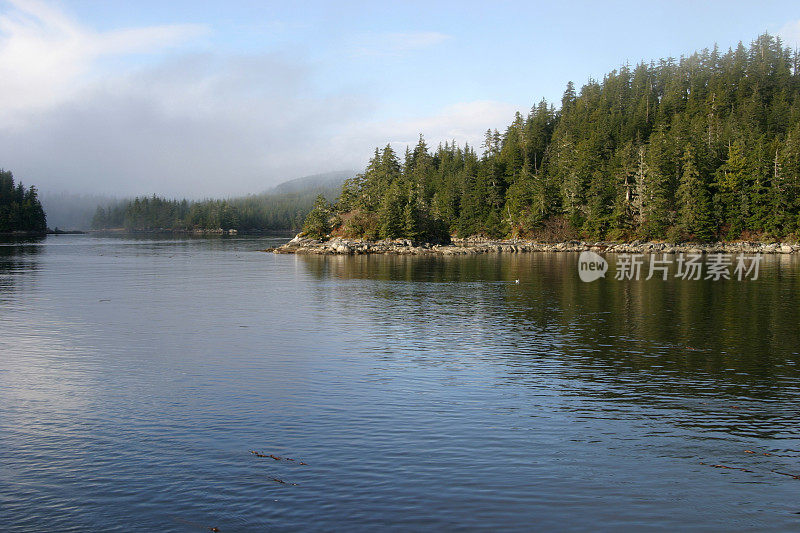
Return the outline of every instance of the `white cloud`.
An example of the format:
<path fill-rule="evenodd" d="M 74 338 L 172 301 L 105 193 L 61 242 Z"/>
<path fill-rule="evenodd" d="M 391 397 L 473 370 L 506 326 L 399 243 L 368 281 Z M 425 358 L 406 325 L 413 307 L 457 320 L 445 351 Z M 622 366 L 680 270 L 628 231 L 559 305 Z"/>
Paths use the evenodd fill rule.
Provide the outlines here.
<path fill-rule="evenodd" d="M 7 123 L 18 121 L 25 112 L 42 110 L 73 98 L 81 86 L 82 78 L 90 72 L 93 62 L 103 56 L 150 52 L 198 36 L 206 31 L 205 27 L 194 25 L 175 25 L 134 28 L 99 33 L 87 29 L 59 11 L 38 0 L 9 0 L 14 9 L 0 15 L 0 78 L 3 82 L 0 86 L 0 120 Z"/>
<path fill-rule="evenodd" d="M 293 53 L 228 54 L 171 52 L 164 47 L 186 42 L 208 30 L 190 25 L 143 27 L 97 33 L 46 4 L 31 0 L 13 0 L 14 10 L 0 15 L 0 141 L 0 167 L 12 169 L 20 179 L 43 190 L 125 195 L 152 193 L 193 197 L 236 195 L 261 191 L 280 181 L 323 171 L 363 168 L 374 147 L 391 142 L 400 153 L 423 133 L 431 147 L 450 140 L 479 146 L 484 130 L 507 124 L 516 109 L 505 103 L 486 101 L 459 103 L 428 115 L 379 120 L 380 101 L 359 90 L 320 86 L 313 63 Z M 448 37 L 437 32 L 381 35 L 382 50 L 414 50 L 441 43 Z M 134 68 L 117 59 L 131 53 L 155 53 L 156 58 Z"/>
<path fill-rule="evenodd" d="M 480 146 L 484 139 L 484 134 L 487 129 L 499 128 L 511 121 L 517 109 L 510 104 L 494 101 L 475 101 L 455 104 L 447 107 L 432 115 L 412 117 L 387 121 L 355 122 L 349 125 L 332 139 L 332 147 L 339 153 L 356 150 L 363 154 L 365 149 L 369 149 L 369 156 L 372 152 L 372 148 L 390 143 L 401 155 L 407 145 L 413 147 L 417 143 L 419 134 L 423 134 L 429 147 L 434 148 L 440 143 L 456 141 L 461 147 L 468 143 L 480 152 Z"/>
<path fill-rule="evenodd" d="M 83 87 L 79 96 L 37 115 L 37 119 L 14 129 L 0 127 L 0 161 L 28 182 L 36 183 L 41 189 L 89 191 L 108 194 L 163 194 L 196 197 L 257 192 L 278 181 L 302 174 L 340 168 L 330 159 L 326 141 L 333 125 L 339 125 L 370 111 L 370 100 L 343 95 L 307 97 L 310 73 L 292 61 L 273 55 L 234 58 L 211 55 L 183 56 L 159 65 Z"/>

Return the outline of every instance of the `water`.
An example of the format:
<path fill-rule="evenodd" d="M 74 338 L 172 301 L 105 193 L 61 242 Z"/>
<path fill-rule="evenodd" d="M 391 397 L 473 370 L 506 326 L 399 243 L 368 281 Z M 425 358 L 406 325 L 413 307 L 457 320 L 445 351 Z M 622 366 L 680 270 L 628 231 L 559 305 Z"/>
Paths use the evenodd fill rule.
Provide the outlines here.
<path fill-rule="evenodd" d="M 103 239 L 86 236 L 54 236 L 41 242 L 0 244 L 0 516 L 5 530 L 209 531 L 409 529 L 708 530 L 795 530 L 800 528 L 800 480 L 784 474 L 800 474 L 800 259 L 786 256 L 767 256 L 757 282 L 578 281 L 575 254 L 488 255 L 472 257 L 307 257 L 254 252 L 281 241 L 264 238 L 147 240 Z"/>

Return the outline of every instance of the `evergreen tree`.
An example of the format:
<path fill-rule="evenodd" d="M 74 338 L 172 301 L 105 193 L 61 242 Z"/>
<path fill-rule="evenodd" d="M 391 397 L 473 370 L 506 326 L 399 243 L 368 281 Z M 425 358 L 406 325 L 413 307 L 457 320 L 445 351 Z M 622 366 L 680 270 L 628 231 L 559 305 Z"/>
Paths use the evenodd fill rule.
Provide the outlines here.
<path fill-rule="evenodd" d="M 25 188 L 21 182 L 15 185 L 13 175 L 10 171 L 0 170 L 0 232 L 33 232 L 42 233 L 47 230 L 45 213 L 38 198 L 38 193 L 35 187 Z"/>
<path fill-rule="evenodd" d="M 718 217 L 728 222 L 729 226 L 728 238 L 736 238 L 744 231 L 749 213 L 749 203 L 752 192 L 750 181 L 751 172 L 748 166 L 743 145 L 737 140 L 730 144 L 728 151 L 728 157 L 724 164 L 717 169 L 717 180 L 715 184 L 717 191 Z"/>
<path fill-rule="evenodd" d="M 404 237 L 404 208 L 406 204 L 401 190 L 399 184 L 395 182 L 389 185 L 388 189 L 385 193 L 378 211 L 381 238 L 392 239 Z"/>
<path fill-rule="evenodd" d="M 503 236 L 530 234 L 555 217 L 569 225 L 564 234 L 579 234 L 587 238 L 636 238 L 661 239 L 683 231 L 684 237 L 706 240 L 716 237 L 735 238 L 751 233 L 784 236 L 797 232 L 800 227 L 800 54 L 784 47 L 779 40 L 764 34 L 747 47 L 742 44 L 723 53 L 716 46 L 687 56 L 622 66 L 599 81 L 590 80 L 579 89 L 569 82 L 557 110 L 543 101 L 532 107 L 527 116 L 517 113 L 501 135 L 496 129 L 486 130 L 480 156 L 472 149 L 445 142 L 432 151 L 421 137 L 415 146 L 408 146 L 401 166 L 391 146 L 376 150 L 364 173 L 344 185 L 337 208 L 348 236 L 375 235 L 426 239 L 435 234 Z"/>
<path fill-rule="evenodd" d="M 691 145 L 687 145 L 682 160 L 682 175 L 678 189 L 679 209 L 679 227 L 691 238 L 704 242 L 711 240 L 713 233 L 713 224 L 711 216 L 711 207 L 707 187 L 703 180 L 697 167 L 694 154 Z"/>
<path fill-rule="evenodd" d="M 312 209 L 307 216 L 302 230 L 310 237 L 320 239 L 325 237 L 330 233 L 331 229 L 330 219 L 331 217 L 331 206 L 324 196 L 319 195 L 316 200 Z"/>

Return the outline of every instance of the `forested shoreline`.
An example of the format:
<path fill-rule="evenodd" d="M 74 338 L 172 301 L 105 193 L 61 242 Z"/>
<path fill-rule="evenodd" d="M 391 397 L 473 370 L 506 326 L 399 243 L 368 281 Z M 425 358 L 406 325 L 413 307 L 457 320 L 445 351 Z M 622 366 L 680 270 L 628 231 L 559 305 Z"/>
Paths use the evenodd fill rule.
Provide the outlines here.
<path fill-rule="evenodd" d="M 521 237 L 545 240 L 585 239 L 699 241 L 749 239 L 797 240 L 800 219 L 800 54 L 785 47 L 778 38 L 763 34 L 750 45 L 721 52 L 716 46 L 677 60 L 670 58 L 611 71 L 602 81 L 589 80 L 578 92 L 570 81 L 558 108 L 543 100 L 525 116 L 519 113 L 503 132 L 488 130 L 481 148 L 445 143 L 431 152 L 421 135 L 418 144 L 399 157 L 390 145 L 375 152 L 364 172 L 345 182 L 340 197 L 333 205 L 321 197 L 305 221 L 304 232 L 313 237 L 336 236 L 366 240 L 402 238 L 434 242 L 448 241 L 450 236 Z"/>
<path fill-rule="evenodd" d="M 335 198 L 336 191 L 324 189 L 313 189 L 305 192 L 255 195 L 225 200 L 214 199 L 198 201 L 167 199 L 158 196 L 142 197 L 121 201 L 105 206 L 98 206 L 92 221 L 92 229 L 98 230 L 111 229 L 122 229 L 131 232 L 171 231 L 175 232 L 233 230 L 240 232 L 258 232 L 288 230 L 300 230 L 305 217 L 312 208 L 316 194 Z"/>
<path fill-rule="evenodd" d="M 35 233 L 44 234 L 47 230 L 46 216 L 38 197 L 37 189 L 33 186 L 27 188 L 21 183 L 15 184 L 12 172 L 0 169 L 0 233 Z"/>

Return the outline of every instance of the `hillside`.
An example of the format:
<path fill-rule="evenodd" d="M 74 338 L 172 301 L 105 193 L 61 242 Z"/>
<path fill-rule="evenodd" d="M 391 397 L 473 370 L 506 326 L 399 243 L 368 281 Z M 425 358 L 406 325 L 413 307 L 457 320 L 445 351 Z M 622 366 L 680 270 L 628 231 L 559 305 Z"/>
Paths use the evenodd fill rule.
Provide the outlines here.
<path fill-rule="evenodd" d="M 242 232 L 259 232 L 279 230 L 298 230 L 317 197 L 321 196 L 332 202 L 337 198 L 345 177 L 353 174 L 348 172 L 333 172 L 290 180 L 260 194 L 228 199 L 211 199 L 199 201 L 168 199 L 156 196 L 117 201 L 96 207 L 90 224 L 93 229 L 123 228 L 130 231 L 176 231 L 232 229 Z"/>
<path fill-rule="evenodd" d="M 314 192 L 318 191 L 322 194 L 330 190 L 336 190 L 337 196 L 340 189 L 345 180 L 356 175 L 357 171 L 344 170 L 346 171 L 337 171 L 312 175 L 299 178 L 283 182 L 265 192 L 268 194 L 291 194 L 305 192 Z"/>
<path fill-rule="evenodd" d="M 655 239 L 707 241 L 713 239 L 797 238 L 800 210 L 800 55 L 766 33 L 751 43 L 722 52 L 716 46 L 676 60 L 671 58 L 622 67 L 607 74 L 602 81 L 591 80 L 578 90 L 569 82 L 558 107 L 543 100 L 524 115 L 519 113 L 503 131 L 487 131 L 481 147 L 444 144 L 431 151 L 421 136 L 418 145 L 399 157 L 389 145 L 377 150 L 363 173 L 346 182 L 336 205 L 319 204 L 309 217 L 306 229 L 311 235 L 333 233 L 352 238 L 398 238 L 445 240 L 451 236 L 524 236 L 549 240 L 566 240 L 579 237 L 616 240 Z"/>

